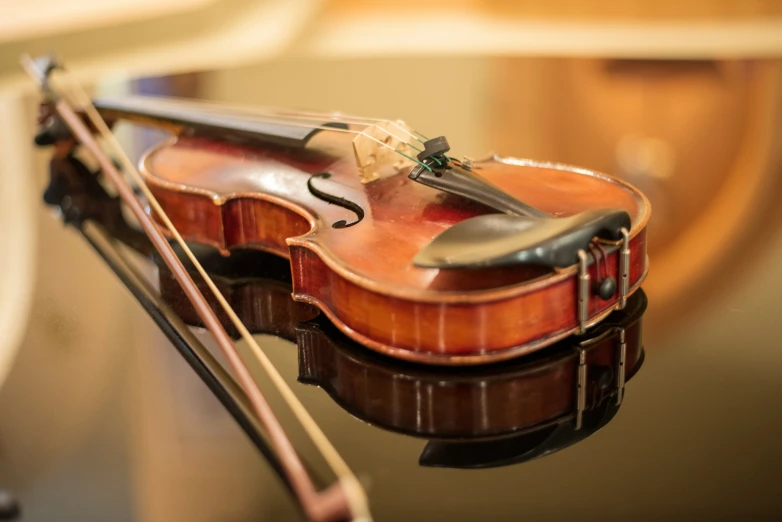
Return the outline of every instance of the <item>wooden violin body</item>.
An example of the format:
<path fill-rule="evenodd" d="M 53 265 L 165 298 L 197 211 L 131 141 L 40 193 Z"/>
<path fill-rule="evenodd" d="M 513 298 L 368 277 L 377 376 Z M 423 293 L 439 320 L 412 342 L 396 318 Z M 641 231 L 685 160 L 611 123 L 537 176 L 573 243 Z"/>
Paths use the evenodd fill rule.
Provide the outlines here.
<path fill-rule="evenodd" d="M 279 150 L 260 150 L 201 139 L 180 139 L 149 152 L 142 164 L 147 183 L 185 239 L 227 250 L 242 247 L 257 248 L 290 258 L 294 299 L 317 305 L 346 334 L 366 346 L 395 357 L 421 362 L 447 364 L 487 362 L 521 355 L 578 331 L 576 266 L 556 272 L 531 265 L 478 270 L 452 270 L 417 268 L 410 263 L 413 256 L 439 233 L 461 220 L 487 212 L 472 202 L 435 191 L 400 175 L 362 185 L 341 138 L 317 135 L 312 146 L 320 146 L 328 152 L 292 155 Z M 555 215 L 568 215 L 608 203 L 628 210 L 633 221 L 630 237 L 629 294 L 638 288 L 647 271 L 644 227 L 649 208 L 644 199 L 624 184 L 599 175 L 572 168 L 495 158 L 478 163 L 480 174 L 507 191 Z M 352 211 L 319 198 L 308 189 L 308 182 L 318 184 L 318 190 L 352 201 L 364 210 L 364 218 L 354 226 L 334 229 L 333 223 L 357 219 Z M 617 306 L 618 297 L 605 301 L 593 294 L 589 298 L 589 323 L 596 323 Z M 618 247 L 607 258 L 607 272 L 616 275 L 620 267 Z M 310 179 L 321 171 L 332 174 L 329 179 Z M 596 278 L 599 266 L 593 262 L 590 270 Z"/>
<path fill-rule="evenodd" d="M 266 120 L 243 116 L 233 125 L 225 121 L 234 112 L 192 104 L 184 107 L 141 99 L 133 103 L 97 104 L 107 119 L 124 118 L 171 128 L 177 137 L 148 151 L 140 165 L 146 183 L 177 230 L 188 241 L 217 247 L 226 255 L 239 248 L 261 249 L 290 259 L 294 299 L 316 305 L 349 337 L 374 350 L 400 359 L 433 364 L 480 364 L 523 355 L 596 324 L 636 291 L 647 273 L 645 229 L 651 209 L 645 196 L 624 182 L 579 168 L 498 157 L 467 164 L 446 157 L 447 143 L 443 137 L 427 141 L 418 161 L 368 177 L 365 164 L 389 151 L 356 146 L 357 139 L 368 136 L 347 124 L 335 128 Z M 447 253 L 456 249 L 458 264 L 446 256 L 422 256 L 428 247 L 445 244 Z M 625 225 L 606 225 L 612 216 L 599 214 L 607 208 Z M 511 220 L 504 231 L 493 215 Z M 391 133 L 384 139 L 371 138 L 382 145 L 393 141 Z M 201 127 L 192 125 L 192 114 L 199 114 Z M 600 229 L 612 226 L 609 235 L 599 236 Z M 456 234 L 456 246 L 443 239 Z M 526 248 L 514 248 L 520 237 Z M 480 221 L 465 233 L 463 226 Z M 508 216 L 532 212 L 531 217 Z"/>

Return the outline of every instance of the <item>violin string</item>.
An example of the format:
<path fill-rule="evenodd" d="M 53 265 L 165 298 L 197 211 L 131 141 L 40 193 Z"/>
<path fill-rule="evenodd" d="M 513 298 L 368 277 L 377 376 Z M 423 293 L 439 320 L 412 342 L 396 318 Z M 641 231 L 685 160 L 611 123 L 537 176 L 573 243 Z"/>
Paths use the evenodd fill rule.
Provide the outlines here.
<path fill-rule="evenodd" d="M 419 152 L 423 150 L 408 141 L 408 138 L 401 137 L 378 124 L 385 123 L 395 127 L 414 139 L 418 142 L 423 143 L 413 132 L 406 129 L 395 121 L 346 115 L 342 118 L 332 113 L 322 113 L 315 111 L 289 111 L 277 108 L 264 106 L 243 106 L 235 105 L 222 108 L 218 103 L 199 100 L 198 104 L 200 109 L 213 110 L 224 113 L 230 112 L 240 116 L 256 118 L 266 116 L 285 121 L 289 119 L 294 119 L 321 123 L 324 118 L 334 122 L 376 128 Z M 180 98 L 170 97 L 161 97 L 171 104 L 188 105 L 188 101 Z"/>
<path fill-rule="evenodd" d="M 425 143 L 419 136 L 423 136 L 420 132 L 408 130 L 397 122 L 392 120 L 351 115 L 338 115 L 333 113 L 313 111 L 295 111 L 266 106 L 256 106 L 240 105 L 222 106 L 218 103 L 204 100 L 198 100 L 199 106 L 208 110 L 212 108 L 220 112 L 232 112 L 238 115 L 260 117 L 267 116 L 281 119 L 283 122 L 287 119 L 302 119 L 307 121 L 318 122 L 323 119 L 328 119 L 336 123 L 363 125 L 367 127 L 375 127 L 421 153 L 422 149 L 404 139 L 377 124 L 379 123 L 389 124 L 420 143 Z M 180 98 L 160 96 L 159 99 L 164 99 L 168 102 L 186 105 L 188 101 Z"/>
<path fill-rule="evenodd" d="M 388 124 L 395 127 L 420 143 L 424 143 L 424 140 L 420 139 L 416 134 L 423 136 L 415 130 L 408 130 L 404 127 L 394 120 L 368 117 L 348 114 L 323 112 L 317 111 L 308 111 L 292 111 L 303 115 L 307 115 L 320 118 L 327 118 L 334 121 L 339 122 L 345 121 L 345 118 L 359 122 L 373 122 L 373 124 L 382 123 Z M 248 110 L 252 112 L 265 109 L 275 112 L 279 112 L 286 115 L 286 110 L 265 106 L 257 106 L 257 109 L 251 105 Z M 412 146 L 408 141 L 408 145 Z"/>
<path fill-rule="evenodd" d="M 361 131 L 349 129 L 344 129 L 332 127 L 324 124 L 316 124 L 316 125 L 298 122 L 292 122 L 285 119 L 285 118 L 261 115 L 255 117 L 255 121 L 259 121 L 267 123 L 283 123 L 288 126 L 305 128 L 329 132 L 339 132 L 363 136 L 375 142 L 381 146 L 389 149 L 428 170 L 432 171 L 431 167 L 419 160 L 395 148 L 381 140 L 369 134 L 365 131 Z M 441 163 L 435 158 L 434 158 L 437 163 Z M 361 125 L 370 126 L 367 124 L 359 124 Z"/>
<path fill-rule="evenodd" d="M 395 148 L 381 140 L 369 134 L 365 131 L 360 131 L 348 129 L 341 129 L 322 124 L 318 125 L 314 125 L 301 123 L 293 123 L 283 119 L 282 121 L 287 125 L 292 126 L 310 128 L 330 132 L 339 132 L 353 134 L 363 136 L 377 143 L 383 147 L 387 148 L 432 172 L 431 167 L 419 160 Z M 278 123 L 282 120 L 261 116 L 261 121 L 273 123 Z M 439 164 L 439 160 L 433 158 Z M 409 143 L 404 143 L 409 146 Z M 420 150 L 413 147 L 416 150 Z"/>
<path fill-rule="evenodd" d="M 98 112 L 81 86 L 67 77 L 72 92 L 78 97 L 80 102 L 77 106 L 81 106 L 89 119 L 109 146 L 113 149 L 123 167 L 131 176 L 145 195 L 149 204 L 175 239 L 215 296 L 223 309 L 281 394 L 286 403 L 342 484 L 352 512 L 356 519 L 371 520 L 365 491 L 355 475 L 275 367 L 229 304 L 184 240 L 144 181 L 142 177 Z"/>

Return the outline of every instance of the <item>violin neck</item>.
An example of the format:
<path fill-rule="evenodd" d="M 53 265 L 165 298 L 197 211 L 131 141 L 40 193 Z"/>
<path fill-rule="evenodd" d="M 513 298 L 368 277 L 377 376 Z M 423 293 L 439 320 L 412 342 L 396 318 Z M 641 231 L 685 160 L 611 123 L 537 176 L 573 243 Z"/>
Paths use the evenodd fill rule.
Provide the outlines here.
<path fill-rule="evenodd" d="M 96 99 L 93 103 L 104 118 L 108 120 L 124 120 L 139 124 L 167 130 L 177 135 L 198 135 L 226 140 L 298 148 L 303 148 L 316 133 L 329 127 L 341 129 L 347 129 L 347 124 L 332 121 L 298 120 L 281 115 L 267 114 L 262 115 L 215 107 L 205 103 L 168 98 L 143 96 L 126 96 Z"/>

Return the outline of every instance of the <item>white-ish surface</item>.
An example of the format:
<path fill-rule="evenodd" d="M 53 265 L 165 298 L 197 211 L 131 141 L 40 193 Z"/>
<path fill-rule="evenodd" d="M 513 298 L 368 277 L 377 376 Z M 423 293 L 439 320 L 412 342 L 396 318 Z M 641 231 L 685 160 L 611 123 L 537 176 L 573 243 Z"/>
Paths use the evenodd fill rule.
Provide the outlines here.
<path fill-rule="evenodd" d="M 32 126 L 27 123 L 35 117 L 25 113 L 25 105 L 20 94 L 0 93 L 0 170 L 0 237 L 3 247 L 3 253 L 0 257 L 0 334 L 0 388 L 11 367 L 28 322 L 34 285 L 36 230 L 33 211 L 32 163 L 30 154 Z"/>
<path fill-rule="evenodd" d="M 41 37 L 64 32 L 70 32 L 88 29 L 95 26 L 130 22 L 197 9 L 217 0 L 67 0 L 27 0 L 23 1 L 5 0 L 0 3 L 0 42 Z"/>
<path fill-rule="evenodd" d="M 225 68 L 281 56 L 306 29 L 319 10 L 322 0 L 259 0 L 251 3 L 237 2 L 227 3 L 226 12 L 220 11 L 221 19 L 212 23 L 208 20 L 209 12 L 182 13 L 178 24 L 173 24 L 163 33 L 145 30 L 145 25 L 122 24 L 96 35 L 91 33 L 67 32 L 39 41 L 18 41 L 12 43 L 19 53 L 54 52 L 80 81 L 90 83 L 99 79 L 162 75 Z M 0 87 L 28 87 L 30 83 L 18 64 L 18 57 L 9 55 L 7 48 L 5 56 L 0 51 Z M 229 9 L 229 4 L 234 6 L 234 12 Z M 32 48 L 46 50 L 36 52 Z"/>
<path fill-rule="evenodd" d="M 23 497 L 47 483 L 49 469 L 66 460 L 102 419 L 110 397 L 105 392 L 127 372 L 127 357 L 135 339 L 132 318 L 144 313 L 130 297 L 122 284 L 76 230 L 65 226 L 40 199 L 48 178 L 49 150 L 33 149 L 37 106 L 35 97 L 0 91 L 0 239 L 4 248 L 0 257 L 0 399 L 0 482 L 10 475 L 19 489 L 14 492 Z M 68 520 L 67 516 L 54 518 L 38 518 L 27 512 L 24 520 Z"/>

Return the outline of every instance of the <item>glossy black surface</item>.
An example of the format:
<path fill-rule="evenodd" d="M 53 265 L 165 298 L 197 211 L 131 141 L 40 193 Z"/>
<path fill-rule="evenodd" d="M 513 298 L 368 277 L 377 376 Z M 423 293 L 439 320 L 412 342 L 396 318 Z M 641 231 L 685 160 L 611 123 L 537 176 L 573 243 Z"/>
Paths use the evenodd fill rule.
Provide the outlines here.
<path fill-rule="evenodd" d="M 462 469 L 482 469 L 520 464 L 555 453 L 571 446 L 594 434 L 612 420 L 620 408 L 614 403 L 607 401 L 585 415 L 582 425 L 577 431 L 572 423 L 567 422 L 550 426 L 544 429 L 498 440 L 449 442 L 430 441 L 424 448 L 419 459 L 420 466 Z"/>
<path fill-rule="evenodd" d="M 746 287 L 735 292 L 729 306 L 712 307 L 677 332 L 645 331 L 646 359 L 643 370 L 627 385 L 624 403 L 609 424 L 590 437 L 553 454 L 520 464 L 479 470 L 430 467 L 432 460 L 467 468 L 483 451 L 476 446 L 468 459 L 444 448 L 368 425 L 345 412 L 320 390 L 297 382 L 297 350 L 291 342 L 262 336 L 259 340 L 353 468 L 366 483 L 375 519 L 517 520 L 524 517 L 551 520 L 573 517 L 589 520 L 681 520 L 705 517 L 714 520 L 774 520 L 780 512 L 780 403 L 780 323 L 777 319 L 782 262 L 782 246 L 779 242 Z M 62 455 L 52 450 L 27 463 L 6 457 L 1 480 L 20 499 L 27 520 L 141 520 L 152 504 L 167 504 L 164 512 L 186 519 L 194 502 L 205 519 L 221 520 L 228 509 L 234 520 L 298 520 L 298 512 L 272 469 L 150 321 L 73 230 L 59 230 L 70 248 L 88 264 L 94 278 L 101 277 L 104 292 L 120 292 L 118 320 L 139 330 L 134 335 L 100 348 L 127 362 L 102 371 L 115 375 L 99 392 L 102 404 Z M 51 445 L 59 437 L 40 405 L 58 409 L 78 406 L 61 402 L 57 387 L 40 380 L 37 399 L 18 410 L 22 398 L 14 391 L 47 371 L 33 358 L 35 346 L 27 345 L 0 396 L 3 419 L 1 435 L 8 436 L 12 417 L 17 419 L 29 444 Z M 290 417 L 281 413 L 285 425 L 324 484 L 331 477 Z M 167 424 L 145 421 L 147 444 L 138 444 L 139 411 L 153 411 L 162 402 L 169 403 Z M 159 447 L 176 448 L 177 458 L 162 469 L 138 463 L 166 457 Z M 486 459 L 508 464 L 508 444 Z M 241 484 L 228 494 L 210 489 L 212 484 Z M 97 376 L 73 374 L 61 382 L 67 384 Z M 197 501 L 185 501 L 181 487 L 197 492 Z M 152 501 L 139 482 L 155 488 Z M 22 449 L 33 456 L 37 451 L 22 444 Z M 273 405 L 282 406 L 271 391 Z M 259 371 L 262 388 L 269 389 Z"/>

